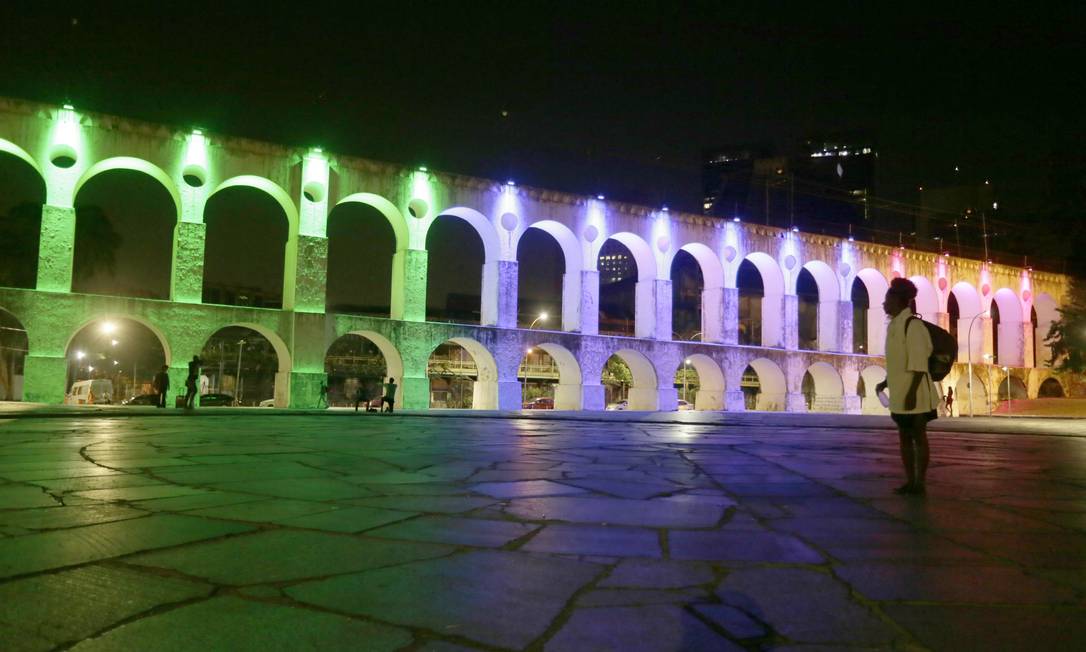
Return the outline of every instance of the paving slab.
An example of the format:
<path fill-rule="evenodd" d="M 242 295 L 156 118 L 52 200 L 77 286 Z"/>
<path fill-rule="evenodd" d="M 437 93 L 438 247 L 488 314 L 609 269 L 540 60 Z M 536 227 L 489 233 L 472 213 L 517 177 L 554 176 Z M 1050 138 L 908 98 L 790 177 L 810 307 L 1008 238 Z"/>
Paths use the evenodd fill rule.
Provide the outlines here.
<path fill-rule="evenodd" d="M 455 518 L 443 516 L 423 516 L 418 518 L 368 531 L 366 536 L 414 541 L 424 541 L 464 546 L 485 547 L 500 547 L 525 536 L 539 528 L 535 525 L 496 520 L 468 518 Z"/>
<path fill-rule="evenodd" d="M 791 563 L 804 563 L 817 564 L 824 561 L 824 556 L 794 536 L 764 531 L 737 530 L 733 531 L 674 531 L 669 534 L 669 547 L 672 559 L 696 560 Z"/>
<path fill-rule="evenodd" d="M 351 613 L 366 615 L 405 626 L 420 627 L 448 635 L 453 634 L 486 644 L 514 648 L 524 647 L 541 635 L 575 592 L 601 572 L 598 566 L 562 559 L 549 559 L 496 551 L 479 551 L 450 558 L 418 562 L 391 569 L 377 570 L 289 587 L 286 592 L 297 600 Z"/>
<path fill-rule="evenodd" d="M 524 551 L 564 554 L 613 556 L 614 557 L 643 557 L 658 558 L 662 556 L 658 533 L 652 530 L 619 526 L 565 525 L 549 525 L 537 534 L 522 547 Z"/>
<path fill-rule="evenodd" d="M 605 587 L 646 588 L 673 589 L 705 584 L 715 580 L 715 574 L 712 568 L 707 564 L 697 562 L 663 561 L 644 559 L 623 559 L 598 586 Z"/>
<path fill-rule="evenodd" d="M 472 486 L 475 492 L 499 498 L 507 498 L 541 496 L 556 496 L 587 493 L 585 489 L 546 480 L 531 480 L 527 481 L 507 482 L 483 482 Z"/>
<path fill-rule="evenodd" d="M 91 505 L 57 506 L 11 511 L 0 511 L 0 524 L 31 530 L 48 530 L 98 524 L 146 516 L 146 512 L 121 505 L 107 504 L 103 505 Z"/>
<path fill-rule="evenodd" d="M 363 649 L 375 652 L 398 650 L 412 641 L 410 633 L 401 629 L 307 609 L 256 602 L 233 597 L 220 597 L 169 611 L 113 629 L 99 637 L 87 640 L 72 649 L 81 651 L 146 650 L 187 652 L 193 650 L 225 650 L 262 652 L 271 650 L 288 652 L 298 650 Z"/>
<path fill-rule="evenodd" d="M 418 513 L 376 508 L 343 506 L 332 510 L 278 520 L 279 524 L 293 527 L 349 533 L 361 532 L 417 516 Z"/>
<path fill-rule="evenodd" d="M 1014 604 L 1040 604 L 1073 603 L 1077 592 L 1067 587 L 1056 585 L 1049 581 L 1028 575 L 1018 568 L 1003 566 L 975 567 L 938 567 L 897 562 L 872 564 L 848 564 L 835 566 L 835 573 L 868 599 L 883 601 L 906 601 Z"/>
<path fill-rule="evenodd" d="M 171 569 L 221 585 L 242 585 L 316 578 L 399 564 L 410 561 L 447 555 L 455 551 L 452 547 L 420 543 L 393 542 L 308 531 L 276 530 L 255 533 L 126 558 L 125 563 L 146 567 Z"/>
<path fill-rule="evenodd" d="M 712 630 L 700 620 L 679 606 L 646 606 L 637 607 L 582 608 L 577 610 L 562 628 L 543 648 L 547 652 L 623 651 L 628 652 L 688 651 L 693 652 L 741 652 L 743 648 Z"/>
<path fill-rule="evenodd" d="M 657 500 L 653 502 L 612 498 L 592 497 L 554 497 L 512 500 L 507 512 L 525 520 L 544 521 L 562 521 L 667 528 L 702 528 L 714 526 L 720 521 L 727 506 L 667 499 Z"/>

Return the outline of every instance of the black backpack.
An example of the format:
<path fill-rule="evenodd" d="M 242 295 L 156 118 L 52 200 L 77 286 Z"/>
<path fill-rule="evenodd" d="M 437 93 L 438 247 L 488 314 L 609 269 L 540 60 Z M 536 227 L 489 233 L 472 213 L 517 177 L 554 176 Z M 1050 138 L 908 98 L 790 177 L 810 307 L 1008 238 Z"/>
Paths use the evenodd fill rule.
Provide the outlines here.
<path fill-rule="evenodd" d="M 909 323 L 914 319 L 921 322 L 927 329 L 934 349 L 928 359 L 928 370 L 933 382 L 938 382 L 945 378 L 949 373 L 957 358 L 958 344 L 956 338 L 947 331 L 936 325 L 914 315 L 910 318 Z M 907 322 L 906 331 L 908 327 Z"/>

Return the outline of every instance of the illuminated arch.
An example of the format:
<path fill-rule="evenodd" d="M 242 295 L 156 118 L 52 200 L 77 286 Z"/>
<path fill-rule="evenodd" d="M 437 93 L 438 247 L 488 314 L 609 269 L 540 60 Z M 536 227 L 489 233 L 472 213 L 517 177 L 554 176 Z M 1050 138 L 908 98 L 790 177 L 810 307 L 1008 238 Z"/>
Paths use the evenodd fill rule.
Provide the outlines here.
<path fill-rule="evenodd" d="M 135 171 L 151 177 L 160 183 L 167 191 L 173 201 L 177 222 L 181 221 L 182 204 L 179 190 L 173 180 L 159 167 L 143 159 L 121 156 L 123 157 L 114 157 L 100 161 L 89 167 L 75 184 L 72 195 L 73 199 L 77 198 L 82 187 L 94 177 L 109 171 L 120 170 Z"/>
<path fill-rule="evenodd" d="M 880 366 L 869 366 L 862 370 L 860 376 L 864 384 L 864 394 L 860 396 L 861 400 L 861 411 L 865 414 L 886 414 L 890 411 L 883 406 L 878 399 L 875 391 L 875 387 L 886 378 L 886 372 L 884 368 Z"/>
<path fill-rule="evenodd" d="M 655 257 L 649 244 L 638 235 L 627 232 L 620 232 L 611 235 L 601 243 L 600 250 L 607 240 L 613 239 L 626 247 L 631 253 L 637 266 L 638 274 L 638 282 L 650 282 L 656 279 L 657 271 Z M 594 269 L 598 263 L 598 249 L 593 264 Z"/>
<path fill-rule="evenodd" d="M 445 341 L 454 343 L 464 348 L 472 358 L 476 366 L 477 377 L 473 390 L 472 410 L 495 410 L 499 408 L 497 378 L 498 380 L 498 368 L 494 357 L 481 343 L 474 339 L 466 337 L 454 337 Z M 432 356 L 437 347 L 430 351 L 430 356 Z"/>
<path fill-rule="evenodd" d="M 762 346 L 774 347 L 783 345 L 783 297 L 785 289 L 785 283 L 784 274 L 775 258 L 764 252 L 749 252 L 736 267 L 736 276 L 744 261 L 749 261 L 757 270 L 761 278 L 763 286 L 762 309 L 761 314 Z"/>
<path fill-rule="evenodd" d="M 889 283 L 885 276 L 877 270 L 872 268 L 863 268 L 856 273 L 856 278 L 866 289 L 868 295 L 869 307 L 867 317 L 867 330 L 864 335 L 868 354 L 873 355 L 884 355 L 886 331 L 883 304 Z"/>
<path fill-rule="evenodd" d="M 810 374 L 814 382 L 815 399 L 811 408 L 811 412 L 840 412 L 843 408 L 843 382 L 841 376 L 833 366 L 825 362 L 815 362 L 807 368 L 806 372 Z"/>
<path fill-rule="evenodd" d="M 377 347 L 386 363 L 385 377 L 391 376 L 397 380 L 396 403 L 402 406 L 403 379 L 404 367 L 401 355 L 395 345 L 388 338 L 381 334 L 373 331 L 352 329 L 341 334 L 325 348 L 325 359 L 334 343 L 343 337 L 354 335 L 361 337 L 371 342 Z"/>
<path fill-rule="evenodd" d="M 113 313 L 107 312 L 97 314 L 84 320 L 70 333 L 64 346 L 64 351 L 67 352 L 76 336 L 88 327 L 97 322 L 120 321 L 126 320 L 135 322 L 146 328 L 156 336 L 164 353 L 165 364 L 169 366 L 173 360 L 173 356 L 169 340 L 160 328 L 143 316 L 123 313 Z"/>
<path fill-rule="evenodd" d="M 628 396 L 628 409 L 635 410 L 656 411 L 659 406 L 658 385 L 659 387 L 657 371 L 651 360 L 642 353 L 631 349 L 619 349 L 611 354 L 618 357 L 631 369 L 632 381 Z"/>
<path fill-rule="evenodd" d="M 582 373 L 579 363 L 571 351 L 558 344 L 546 342 L 544 343 L 531 345 L 535 348 L 539 348 L 549 354 L 555 362 L 559 373 L 559 385 L 555 388 L 554 405 L 555 410 L 579 410 L 583 409 L 582 382 Z"/>
<path fill-rule="evenodd" d="M 685 358 L 696 371 L 698 375 L 699 389 L 695 397 L 694 406 L 695 410 L 722 410 L 724 405 L 725 378 L 722 370 L 715 360 L 704 354 L 693 354 Z"/>
<path fill-rule="evenodd" d="M 955 284 L 951 289 L 958 306 L 959 316 L 957 329 L 958 341 L 959 361 L 966 362 L 971 359 L 973 363 L 983 362 L 984 346 L 984 325 L 980 319 L 974 320 L 984 310 L 979 292 L 969 283 L 962 281 Z"/>
<path fill-rule="evenodd" d="M 288 233 L 288 243 L 295 241 L 298 230 L 299 217 L 297 208 L 290 196 L 277 184 L 266 178 L 253 175 L 239 175 L 226 180 L 219 184 L 208 196 L 208 200 L 220 191 L 233 187 L 249 187 L 262 191 L 269 195 L 279 204 L 287 218 L 289 226 Z M 200 219 L 203 221 L 203 214 Z"/>
<path fill-rule="evenodd" d="M 497 233 L 492 224 L 484 215 L 477 210 L 465 207 L 454 207 L 440 211 L 434 219 L 430 221 L 427 227 L 427 231 L 436 219 L 443 216 L 449 216 L 456 217 L 465 221 L 472 226 L 479 236 L 482 242 L 484 250 L 484 264 L 489 264 L 500 260 L 500 244 Z"/>
<path fill-rule="evenodd" d="M 520 239 L 528 229 L 539 229 L 549 234 L 558 244 L 563 252 L 566 274 L 579 274 L 583 269 L 581 246 L 576 236 L 567 226 L 559 222 L 551 220 L 540 220 L 528 225 L 525 230 L 518 235 L 517 241 L 513 243 L 513 252 L 517 251 Z"/>
<path fill-rule="evenodd" d="M 935 323 L 937 313 L 940 313 L 940 303 L 937 291 L 930 281 L 926 277 L 920 276 L 914 276 L 909 278 L 917 288 L 916 307 L 918 312 L 924 319 Z"/>
<path fill-rule="evenodd" d="M 774 362 L 766 358 L 758 358 L 747 363 L 757 374 L 760 386 L 760 390 L 757 400 L 756 410 L 763 411 L 782 411 L 786 407 L 787 387 L 785 375 L 779 366 Z"/>
<path fill-rule="evenodd" d="M 693 256 L 698 263 L 703 277 L 703 289 L 710 290 L 724 287 L 724 268 L 719 258 L 708 246 L 695 242 L 682 245 L 675 253 L 682 250 Z M 674 255 L 668 265 L 669 270 L 673 263 Z"/>
<path fill-rule="evenodd" d="M 47 179 L 42 169 L 38 164 L 36 160 L 23 149 L 10 141 L 0 138 L 0 152 L 6 153 L 20 159 L 32 167 L 38 174 L 44 184 L 47 184 Z"/>
<path fill-rule="evenodd" d="M 1052 296 L 1044 292 L 1037 292 L 1034 298 L 1033 307 L 1037 315 L 1037 328 L 1035 332 L 1037 357 L 1034 366 L 1040 368 L 1049 367 L 1048 362 L 1052 355 L 1050 345 L 1044 341 L 1053 322 L 1059 319 L 1058 304 Z"/>
<path fill-rule="evenodd" d="M 364 204 L 377 210 L 389 223 L 393 230 L 396 244 L 396 252 L 407 250 L 409 243 L 409 231 L 406 219 L 396 206 L 382 196 L 371 193 L 360 192 L 349 195 L 336 202 L 336 206 L 352 203 Z"/>
<path fill-rule="evenodd" d="M 840 286 L 834 272 L 830 266 L 821 260 L 811 260 L 804 263 L 801 269 L 806 270 L 811 274 L 815 281 L 818 289 L 820 303 L 837 302 L 840 298 Z M 792 294 L 796 293 L 799 273 L 789 283 L 789 289 Z"/>
<path fill-rule="evenodd" d="M 999 319 L 998 330 L 995 334 L 998 348 L 996 352 L 999 364 L 1018 367 L 1025 366 L 1024 349 L 1023 311 L 1021 302 L 1017 294 L 1009 288 L 1001 288 L 994 293 L 992 301 L 998 307 Z"/>

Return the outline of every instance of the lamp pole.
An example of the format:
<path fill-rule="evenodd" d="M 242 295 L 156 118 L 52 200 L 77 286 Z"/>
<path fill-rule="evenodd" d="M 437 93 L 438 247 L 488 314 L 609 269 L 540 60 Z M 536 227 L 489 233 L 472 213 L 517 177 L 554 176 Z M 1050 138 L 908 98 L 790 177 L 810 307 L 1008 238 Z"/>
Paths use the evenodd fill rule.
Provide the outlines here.
<path fill-rule="evenodd" d="M 683 400 L 688 402 L 688 370 L 690 363 L 690 359 L 685 359 L 683 367 Z"/>
<path fill-rule="evenodd" d="M 235 404 L 240 406 L 240 393 L 241 365 L 243 348 L 247 341 L 243 338 L 238 341 L 239 348 L 236 377 L 235 382 Z"/>
<path fill-rule="evenodd" d="M 1011 400 L 1011 386 L 1010 381 L 1009 370 L 1007 366 L 1003 366 L 1002 369 L 1006 377 L 1007 391 L 1007 402 L 1008 400 L 1007 408 L 1007 412 L 1009 416 L 1011 413 L 1011 409 L 1012 405 Z"/>
<path fill-rule="evenodd" d="M 542 312 L 536 319 L 532 321 L 527 330 L 531 330 L 538 322 L 543 321 L 545 322 L 548 318 L 548 312 Z"/>
<path fill-rule="evenodd" d="M 974 416 L 973 395 L 973 377 L 972 360 L 971 337 L 972 329 L 977 319 L 985 316 L 989 313 L 986 310 L 976 315 L 971 319 L 967 333 L 967 350 L 968 372 L 969 409 L 970 418 Z"/>
<path fill-rule="evenodd" d="M 991 380 L 991 362 L 994 357 L 990 354 L 985 354 L 984 357 L 987 369 L 987 385 L 986 389 L 988 408 L 988 416 L 992 417 L 992 399 L 990 395 L 992 387 Z"/>
<path fill-rule="evenodd" d="M 523 410 L 523 405 L 526 401 L 526 394 L 528 374 L 528 369 L 527 369 L 529 362 L 527 356 L 532 353 L 533 349 L 531 348 L 526 349 L 526 354 L 523 365 L 524 370 L 522 386 L 522 408 Z"/>

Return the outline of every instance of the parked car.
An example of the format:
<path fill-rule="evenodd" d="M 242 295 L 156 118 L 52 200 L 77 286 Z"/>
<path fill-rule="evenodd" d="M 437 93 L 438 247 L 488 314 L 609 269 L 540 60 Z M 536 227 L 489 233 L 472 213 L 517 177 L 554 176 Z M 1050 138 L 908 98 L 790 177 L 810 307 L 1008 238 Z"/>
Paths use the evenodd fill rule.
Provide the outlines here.
<path fill-rule="evenodd" d="M 259 407 L 266 408 L 275 408 L 275 398 L 271 398 L 260 401 Z"/>
<path fill-rule="evenodd" d="M 112 404 L 113 388 L 112 381 L 108 379 L 81 380 L 73 383 L 70 393 L 65 398 L 65 404 L 76 405 Z"/>
<path fill-rule="evenodd" d="M 220 393 L 211 393 L 199 396 L 199 403 L 200 407 L 235 406 L 235 399 L 232 395 Z"/>
<path fill-rule="evenodd" d="M 606 406 L 606 410 L 628 410 L 628 401 L 625 400 L 620 402 L 610 404 Z"/>
<path fill-rule="evenodd" d="M 143 394 L 128 398 L 122 401 L 122 405 L 145 406 L 158 406 L 158 394 Z"/>
<path fill-rule="evenodd" d="M 686 411 L 693 410 L 694 406 L 685 400 L 679 399 L 677 402 L 678 407 L 676 408 L 680 411 Z"/>
<path fill-rule="evenodd" d="M 522 403 L 522 409 L 554 409 L 554 400 L 550 397 L 538 397 Z"/>

